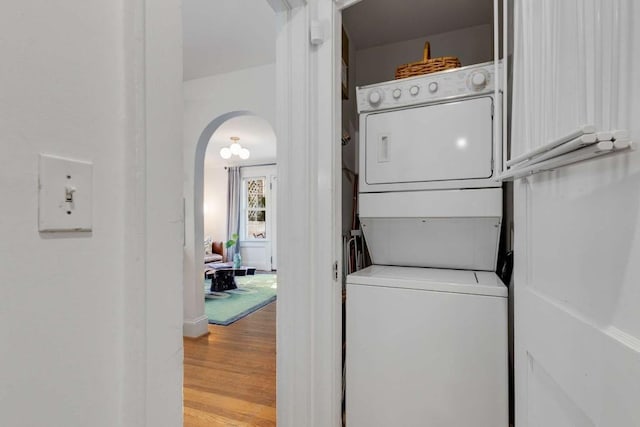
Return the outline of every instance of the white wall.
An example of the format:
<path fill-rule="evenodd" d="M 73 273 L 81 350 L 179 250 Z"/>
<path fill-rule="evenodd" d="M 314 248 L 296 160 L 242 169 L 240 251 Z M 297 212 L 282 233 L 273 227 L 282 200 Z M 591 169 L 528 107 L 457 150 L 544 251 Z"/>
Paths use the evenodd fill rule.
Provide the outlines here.
<path fill-rule="evenodd" d="M 393 80 L 397 66 L 407 63 L 421 60 L 425 41 L 429 41 L 431 46 L 431 57 L 448 56 L 458 56 L 463 66 L 485 62 L 493 60 L 493 28 L 492 24 L 487 24 L 445 33 L 430 35 L 411 40 L 379 46 L 361 50 L 356 46 L 356 84 L 360 86 L 385 81 Z"/>
<path fill-rule="evenodd" d="M 146 57 L 150 66 L 160 66 L 147 83 L 150 93 L 160 86 L 162 103 L 147 116 L 152 123 L 167 111 L 160 134 L 141 151 L 136 151 L 144 134 L 144 84 L 142 18 L 145 12 L 142 2 L 88 2 L 71 0 L 61 3 L 37 0 L 3 3 L 0 24 L 3 64 L 0 71 L 0 195 L 0 343 L 0 426 L 142 426 L 151 412 L 163 422 L 148 425 L 180 425 L 181 417 L 180 277 L 179 240 L 182 227 L 180 213 L 180 147 L 170 141 L 179 127 L 180 104 L 173 103 L 180 80 L 180 30 L 178 2 L 164 1 L 161 11 L 150 5 L 146 23 L 153 27 L 161 17 L 162 35 L 154 39 L 164 47 L 158 63 L 157 43 L 149 43 Z M 40 152 L 93 161 L 93 233 L 42 234 L 38 232 L 38 156 Z M 161 224 L 164 232 L 148 250 L 164 266 L 155 283 L 155 294 L 147 294 L 145 276 L 146 231 L 137 232 L 133 225 L 146 223 L 145 207 L 163 209 L 148 225 L 151 233 Z M 161 319 L 145 309 L 155 305 L 163 311 Z M 148 199 L 139 198 L 148 190 Z M 146 130 L 160 129 L 151 125 Z"/>
<path fill-rule="evenodd" d="M 227 170 L 222 165 L 205 165 L 204 184 L 204 201 L 206 208 L 204 215 L 204 232 L 205 236 L 211 236 L 214 241 L 223 242 L 227 240 L 227 189 L 228 177 Z"/>
<path fill-rule="evenodd" d="M 203 185 L 195 183 L 194 175 L 197 149 L 200 136 L 210 123 L 224 114 L 236 111 L 249 111 L 265 119 L 275 128 L 276 93 L 275 88 L 275 64 L 261 66 L 184 82 L 184 186 L 185 208 L 185 242 L 183 280 L 184 286 L 184 309 L 185 335 L 193 335 L 207 332 L 207 320 L 204 314 L 204 296 L 200 268 L 202 268 L 203 248 L 201 236 L 196 236 L 196 226 L 194 222 L 194 185 Z M 204 157 L 204 148 L 201 155 Z"/>

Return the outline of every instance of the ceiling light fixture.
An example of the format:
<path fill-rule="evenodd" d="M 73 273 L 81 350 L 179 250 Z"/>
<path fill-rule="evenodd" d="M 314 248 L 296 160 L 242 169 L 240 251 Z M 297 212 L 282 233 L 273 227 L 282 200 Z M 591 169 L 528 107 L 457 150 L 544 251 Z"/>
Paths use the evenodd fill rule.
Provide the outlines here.
<path fill-rule="evenodd" d="M 238 156 L 244 160 L 248 159 L 250 156 L 250 152 L 247 148 L 243 148 L 239 143 L 240 137 L 231 137 L 232 142 L 229 147 L 223 147 L 220 151 L 220 156 L 224 159 L 230 159 L 234 155 Z"/>

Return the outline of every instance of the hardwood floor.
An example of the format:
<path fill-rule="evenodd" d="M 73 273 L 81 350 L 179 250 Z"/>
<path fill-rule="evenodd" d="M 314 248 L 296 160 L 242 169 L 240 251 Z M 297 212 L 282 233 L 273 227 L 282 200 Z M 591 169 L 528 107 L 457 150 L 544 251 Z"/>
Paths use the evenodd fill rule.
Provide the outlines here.
<path fill-rule="evenodd" d="M 198 339 L 184 339 L 184 427 L 241 426 L 276 426 L 276 301 L 253 313 L 229 326 L 209 325 L 209 335 Z"/>

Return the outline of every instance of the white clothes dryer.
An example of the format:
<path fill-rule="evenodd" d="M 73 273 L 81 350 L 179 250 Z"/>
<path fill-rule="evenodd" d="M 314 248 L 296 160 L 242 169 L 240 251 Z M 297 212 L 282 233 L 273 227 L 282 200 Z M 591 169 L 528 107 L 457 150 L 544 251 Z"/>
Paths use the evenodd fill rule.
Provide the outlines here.
<path fill-rule="evenodd" d="M 500 73 L 500 65 L 496 68 L 492 62 L 412 78 L 392 81 L 357 88 L 357 99 L 360 116 L 359 173 L 359 216 L 373 264 L 464 269 L 495 271 L 502 216 L 502 184 L 496 180 L 502 165 L 502 131 L 499 94 L 495 89 L 496 75 Z"/>
<path fill-rule="evenodd" d="M 502 184 L 495 179 L 501 172 L 503 149 L 502 145 L 501 100 L 495 98 L 496 66 L 491 62 L 405 79 L 390 81 L 357 88 L 357 100 L 360 119 L 360 137 L 359 156 L 361 193 L 476 188 L 499 188 Z M 497 68 L 500 73 L 500 63 Z"/>

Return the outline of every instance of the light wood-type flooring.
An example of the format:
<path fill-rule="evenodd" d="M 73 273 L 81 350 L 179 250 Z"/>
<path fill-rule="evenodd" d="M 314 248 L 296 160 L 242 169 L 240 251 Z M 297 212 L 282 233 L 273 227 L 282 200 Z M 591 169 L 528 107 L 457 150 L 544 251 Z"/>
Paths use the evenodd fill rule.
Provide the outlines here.
<path fill-rule="evenodd" d="M 257 311 L 229 326 L 209 325 L 209 335 L 198 339 L 184 339 L 184 427 L 247 426 L 276 426 L 276 301 Z"/>

